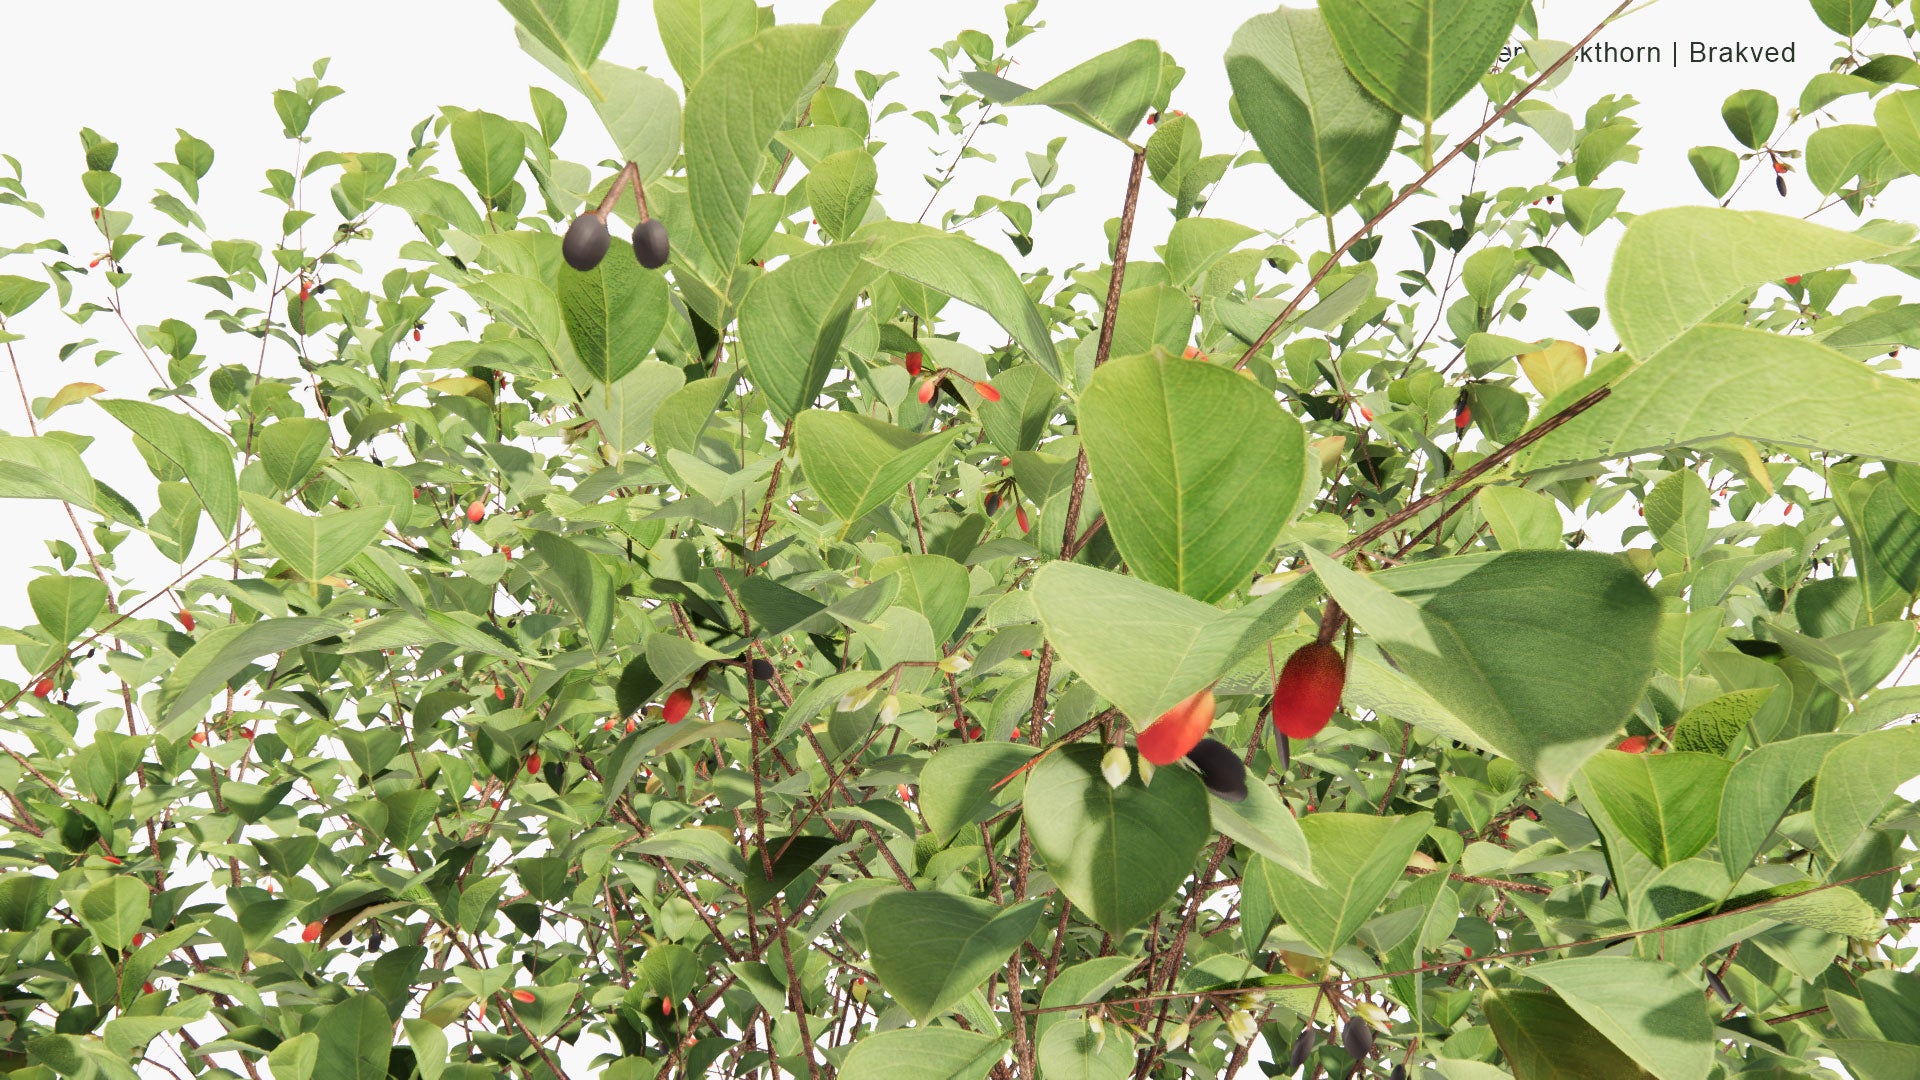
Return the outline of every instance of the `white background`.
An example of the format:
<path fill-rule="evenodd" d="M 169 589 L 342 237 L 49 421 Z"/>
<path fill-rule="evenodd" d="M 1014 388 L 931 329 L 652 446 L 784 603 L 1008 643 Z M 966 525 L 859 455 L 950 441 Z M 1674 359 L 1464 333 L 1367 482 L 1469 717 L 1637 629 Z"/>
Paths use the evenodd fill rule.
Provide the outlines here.
<path fill-rule="evenodd" d="M 127 262 L 136 275 L 123 294 L 136 325 L 199 316 L 221 299 L 184 281 L 180 256 L 151 242 L 173 224 L 144 206 L 151 190 L 168 182 L 147 163 L 171 159 L 176 126 L 212 143 L 218 155 L 200 205 L 215 237 L 268 240 L 277 234 L 280 204 L 262 193 L 264 169 L 292 167 L 294 147 L 283 138 L 269 96 L 330 55 L 328 79 L 348 92 L 319 109 L 309 149 L 403 152 L 410 128 L 446 104 L 530 119 L 526 85 L 536 82 L 562 95 L 571 113 L 562 155 L 595 162 L 612 152 L 587 105 L 516 48 L 508 15 L 485 0 L 334 0 L 306 4 L 198 0 L 192 4 L 93 0 L 0 4 L 0 149 L 24 163 L 30 196 L 47 207 L 46 220 L 0 206 L 0 248 L 57 235 L 84 261 L 97 246 L 78 176 L 84 167 L 77 129 L 89 125 L 119 143 L 124 192 L 116 206 L 140 214 L 133 230 L 149 236 Z M 1546 98 L 1576 118 L 1603 93 L 1634 95 L 1642 163 L 1610 169 L 1600 183 L 1628 188 L 1624 211 L 1709 200 L 1684 159 L 1693 144 L 1734 145 L 1718 114 L 1725 95 L 1748 86 L 1774 91 L 1789 111 L 1802 85 L 1844 51 L 1802 0 L 1757 0 L 1732 5 L 1663 0 L 1637 11 L 1603 38 L 1623 44 L 1796 44 L 1795 65 L 1584 65 Z M 1189 72 L 1172 103 L 1198 120 L 1211 154 L 1251 148 L 1228 120 L 1221 55 L 1238 23 L 1273 6 L 1247 0 L 1046 0 L 1038 14 L 1048 27 L 1015 47 L 1011 78 L 1030 84 L 1134 37 L 1155 37 Z M 1079 190 L 1039 216 L 1036 252 L 1015 265 L 1059 269 L 1101 261 L 1101 223 L 1119 212 L 1128 159 L 1123 147 L 1044 110 L 1019 110 L 1009 128 L 988 127 L 975 145 L 1000 159 L 966 161 L 931 215 L 971 205 L 976 191 L 1002 196 L 1026 168 L 1022 152 L 1067 134 L 1061 175 Z M 904 72 L 881 96 L 937 111 L 939 64 L 926 51 L 967 28 L 1004 33 L 1000 0 L 880 0 L 842 49 L 842 85 L 852 87 L 852 69 Z M 14 346 L 29 396 L 42 397 L 73 381 L 101 382 L 114 395 L 143 396 L 152 381 L 129 336 L 105 316 L 82 328 L 57 315 L 49 298 L 13 328 L 30 336 Z M 943 168 L 958 140 L 897 114 L 874 131 L 892 146 L 881 158 L 881 198 L 894 217 L 913 217 L 929 195 L 920 175 Z M 70 536 L 64 516 L 52 503 L 8 501 L 1 546 L 0 622 L 31 622 L 23 588 L 33 566 L 49 562 L 43 539 Z M 1598 349 L 1611 346 L 1603 323 L 1592 336 L 1578 335 L 1556 311 L 1600 303 L 1616 224 L 1583 241 L 1566 231 L 1558 247 L 1577 273 L 1576 286 L 1543 285 L 1528 336 L 1568 333 Z M 1282 231 L 1309 213 L 1266 169 L 1231 171 L 1206 212 Z M 87 458 L 102 478 L 150 509 L 154 483 L 119 431 L 84 404 L 58 414 L 54 426 L 100 435 L 105 445 Z M 646 67 L 677 85 L 653 28 L 650 5 L 629 0 L 604 57 Z M 1404 266 L 1407 225 L 1445 212 L 1471 166 L 1461 159 L 1439 181 L 1440 197 L 1402 210 L 1382 265 Z M 1612 3 L 1540 0 L 1542 37 L 1579 39 Z M 1807 215 L 1819 198 L 1797 173 L 1793 195 L 1781 200 L 1764 174 L 1737 194 L 1733 206 Z M 177 571 L 137 538 L 122 547 L 121 576 L 142 590 L 163 585 Z M 1496 157 L 1480 187 L 1542 177 L 1541 153 Z M 1172 220 L 1163 197 L 1150 189 L 1142 207 L 1135 252 L 1162 241 Z M 254 358 L 254 340 L 203 330 L 199 348 L 214 365 Z M 1456 138 L 1479 120 L 1486 100 L 1476 91 L 1438 129 Z M 0 394 L 0 431 L 27 433 L 10 373 Z M 97 368 L 90 348 L 61 363 L 58 346 L 88 336 L 123 355 Z M 783 23 L 815 19 L 826 0 L 777 0 Z M 322 185 L 307 196 L 319 230 L 334 224 Z M 1898 182 L 1888 216 L 1914 218 L 1905 198 L 1920 181 Z M 0 272 L 39 276 L 30 255 L 0 259 Z M 412 232 L 389 217 L 379 240 L 390 251 Z M 1396 155 L 1383 177 L 1402 184 L 1418 170 Z M 1780 144 L 1799 148 L 1815 122 L 1804 120 Z M 80 280 L 77 299 L 101 299 L 104 282 Z M 1321 232 L 1314 222 L 1293 239 L 1305 254 Z M 1846 229 L 1853 216 L 1839 208 L 1816 219 Z M 389 266 L 362 252 L 374 275 Z"/>

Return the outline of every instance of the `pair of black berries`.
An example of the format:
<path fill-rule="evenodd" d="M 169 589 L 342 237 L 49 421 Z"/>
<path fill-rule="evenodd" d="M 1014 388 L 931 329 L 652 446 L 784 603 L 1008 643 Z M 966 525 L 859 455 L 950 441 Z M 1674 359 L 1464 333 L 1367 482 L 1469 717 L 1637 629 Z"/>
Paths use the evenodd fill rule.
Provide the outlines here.
<path fill-rule="evenodd" d="M 598 213 L 589 212 L 577 217 L 569 227 L 563 239 L 562 250 L 563 257 L 569 266 L 580 272 L 589 272 L 599 265 L 610 247 L 610 236 L 605 217 Z M 667 229 L 657 218 L 649 217 L 636 226 L 632 239 L 636 258 L 640 265 L 648 269 L 659 269 L 668 261 L 670 247 Z"/>
<path fill-rule="evenodd" d="M 1341 1032 L 1342 1045 L 1348 1056 L 1357 1063 L 1370 1056 L 1374 1049 L 1374 1037 L 1371 1025 L 1356 1016 L 1346 1019 Z M 1320 1031 L 1310 1026 L 1303 1029 L 1292 1045 L 1287 1067 L 1288 1075 L 1300 1069 L 1322 1038 Z M 1392 1080 L 1404 1080 L 1407 1074 L 1404 1064 L 1398 1064 L 1392 1072 Z"/>

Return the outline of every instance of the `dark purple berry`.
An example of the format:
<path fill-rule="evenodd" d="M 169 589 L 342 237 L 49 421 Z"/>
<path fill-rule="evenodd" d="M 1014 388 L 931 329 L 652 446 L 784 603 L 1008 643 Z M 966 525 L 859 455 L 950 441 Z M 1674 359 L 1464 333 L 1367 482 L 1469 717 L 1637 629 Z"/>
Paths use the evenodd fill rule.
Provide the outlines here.
<path fill-rule="evenodd" d="M 588 213 L 577 217 L 570 225 L 563 239 L 562 248 L 563 257 L 569 266 L 580 272 L 589 272 L 599 265 L 610 245 L 610 237 L 605 221 L 595 214 Z"/>
<path fill-rule="evenodd" d="M 1779 195 L 1785 197 L 1788 193 L 1787 183 L 1783 175 L 1776 175 L 1776 185 Z"/>
<path fill-rule="evenodd" d="M 1303 1066 L 1311 1053 L 1319 1042 L 1320 1034 L 1316 1028 L 1306 1027 L 1294 1041 L 1288 1061 L 1287 1072 L 1290 1074 Z"/>
<path fill-rule="evenodd" d="M 1733 999 L 1728 989 L 1718 973 L 1709 967 L 1705 972 L 1708 985 L 1712 993 L 1721 999 L 1724 1004 L 1731 1006 L 1733 1003 Z"/>
<path fill-rule="evenodd" d="M 756 658 L 751 661 L 750 668 L 753 678 L 763 681 L 771 680 L 775 673 L 774 665 L 769 661 L 763 658 Z"/>
<path fill-rule="evenodd" d="M 1404 1063 L 1395 1064 L 1389 1075 L 1389 1080 L 1408 1080 L 1408 1071 Z"/>
<path fill-rule="evenodd" d="M 1370 1056 L 1374 1045 L 1374 1036 L 1370 1025 L 1358 1017 L 1349 1017 L 1342 1030 L 1342 1044 L 1349 1057 L 1358 1062 Z"/>
<path fill-rule="evenodd" d="M 996 515 L 1001 503 L 1001 495 L 996 491 L 987 493 L 983 501 L 983 507 L 988 516 Z"/>
<path fill-rule="evenodd" d="M 1231 749 L 1216 740 L 1204 738 L 1187 753 L 1186 758 L 1199 770 L 1204 783 L 1208 790 L 1223 800 L 1236 803 L 1244 800 L 1248 794 L 1245 765 Z"/>
<path fill-rule="evenodd" d="M 633 246 L 638 262 L 647 269 L 658 269 L 667 263 L 669 255 L 669 240 L 666 228 L 657 218 L 650 218 L 636 227 L 633 237 Z"/>
<path fill-rule="evenodd" d="M 1291 761 L 1290 739 L 1282 734 L 1277 736 L 1277 755 L 1280 769 L 1283 773 L 1290 769 Z"/>

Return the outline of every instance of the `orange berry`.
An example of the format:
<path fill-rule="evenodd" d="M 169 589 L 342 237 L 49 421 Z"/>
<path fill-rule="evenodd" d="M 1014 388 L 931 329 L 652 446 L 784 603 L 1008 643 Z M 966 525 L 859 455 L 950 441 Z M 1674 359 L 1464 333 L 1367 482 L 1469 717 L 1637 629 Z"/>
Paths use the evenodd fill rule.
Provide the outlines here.
<path fill-rule="evenodd" d="M 917 398 L 923 405 L 931 403 L 937 390 L 939 378 L 928 378 L 922 381 L 917 393 Z"/>
<path fill-rule="evenodd" d="M 301 935 L 303 942 L 312 943 L 318 941 L 322 934 L 324 927 L 323 922 L 317 920 L 307 924 Z"/>
<path fill-rule="evenodd" d="M 1616 749 L 1623 752 L 1637 754 L 1644 753 L 1648 745 L 1648 739 L 1644 736 L 1636 736 L 1625 738 L 1617 745 Z"/>
<path fill-rule="evenodd" d="M 512 998 L 517 1002 L 524 1004 L 530 1004 L 536 1001 L 536 995 L 530 991 L 525 989 L 516 989 L 511 994 Z"/>
<path fill-rule="evenodd" d="M 1142 757 L 1157 766 L 1169 765 L 1178 760 L 1199 743 L 1211 726 L 1216 710 L 1216 702 L 1211 689 L 1204 689 L 1176 704 L 1136 737 L 1136 745 Z"/>
<path fill-rule="evenodd" d="M 506 700 L 507 695 L 503 685 L 496 682 L 494 686 L 494 692 L 497 700 Z"/>
<path fill-rule="evenodd" d="M 987 381 L 974 382 L 975 389 L 986 402 L 997 402 L 1002 399 L 1000 392 Z"/>
<path fill-rule="evenodd" d="M 42 677 L 34 684 L 32 692 L 36 697 L 44 699 L 48 697 L 54 688 L 54 681 L 49 677 Z"/>
<path fill-rule="evenodd" d="M 476 524 L 485 518 L 486 508 L 483 501 L 476 500 L 467 507 L 466 515 L 469 521 Z"/>
<path fill-rule="evenodd" d="M 101 855 L 102 859 L 114 865 L 123 865 L 123 859 L 111 854 Z"/>
<path fill-rule="evenodd" d="M 175 617 L 187 632 L 192 632 L 196 626 L 196 622 L 195 618 L 190 611 L 183 609 L 175 613 Z"/>
<path fill-rule="evenodd" d="M 1362 406 L 1360 410 L 1363 420 L 1370 422 L 1374 419 L 1374 415 L 1369 408 Z"/>

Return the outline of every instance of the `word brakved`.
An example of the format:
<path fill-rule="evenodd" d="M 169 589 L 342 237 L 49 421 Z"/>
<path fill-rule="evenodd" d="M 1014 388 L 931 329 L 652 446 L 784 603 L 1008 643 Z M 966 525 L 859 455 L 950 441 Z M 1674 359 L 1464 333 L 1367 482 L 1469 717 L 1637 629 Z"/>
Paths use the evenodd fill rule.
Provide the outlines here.
<path fill-rule="evenodd" d="M 1683 60 L 1690 64 L 1790 64 L 1795 62 L 1797 43 L 1770 45 L 1747 43 L 1683 42 L 1675 41 L 1667 44 L 1618 44 L 1611 42 L 1595 42 L 1581 48 L 1575 59 L 1578 64 L 1667 64 L 1676 68 Z M 1525 50 L 1524 44 L 1513 43 L 1504 47 L 1498 57 L 1503 65 Z"/>

